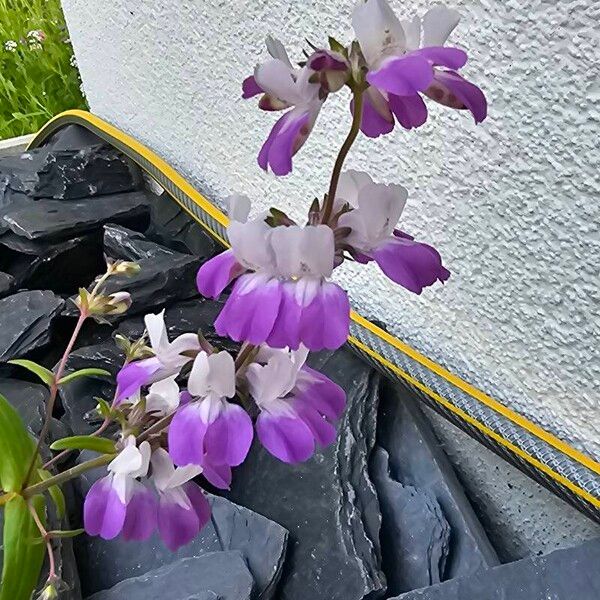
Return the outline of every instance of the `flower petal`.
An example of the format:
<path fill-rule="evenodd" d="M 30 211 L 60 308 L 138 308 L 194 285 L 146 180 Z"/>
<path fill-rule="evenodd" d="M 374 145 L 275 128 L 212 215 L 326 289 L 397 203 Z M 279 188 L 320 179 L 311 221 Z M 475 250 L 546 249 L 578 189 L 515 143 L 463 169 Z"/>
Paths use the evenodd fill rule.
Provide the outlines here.
<path fill-rule="evenodd" d="M 421 55 L 419 50 L 406 55 L 387 58 L 377 70 L 370 71 L 367 76 L 367 81 L 372 85 L 391 94 L 395 94 L 400 96 L 411 95 L 428 88 L 433 79 L 433 67 L 427 58 Z"/>
<path fill-rule="evenodd" d="M 203 475 L 209 483 L 220 489 L 229 489 L 232 481 L 232 475 L 231 466 L 222 464 L 217 465 L 211 463 L 205 459 L 203 466 Z"/>
<path fill-rule="evenodd" d="M 247 412 L 240 406 L 229 403 L 224 403 L 224 407 L 220 415 L 212 422 L 207 431 L 204 441 L 204 448 L 207 460 L 212 464 L 227 464 L 233 466 L 237 466 L 245 460 L 251 445 L 253 437 L 253 429 L 252 422 Z"/>
<path fill-rule="evenodd" d="M 169 453 L 175 465 L 184 466 L 191 464 L 202 465 L 204 454 L 204 438 L 207 430 L 207 426 L 202 419 L 199 411 L 199 407 L 197 403 L 192 403 L 181 408 L 175 415 L 169 427 L 168 436 Z"/>
<path fill-rule="evenodd" d="M 422 19 L 423 39 L 423 47 L 432 46 L 442 46 L 446 41 L 451 33 L 458 24 L 460 20 L 460 15 L 456 10 L 450 9 L 440 4 L 433 7 L 426 12 Z"/>
<path fill-rule="evenodd" d="M 118 386 L 117 403 L 132 396 L 138 392 L 140 388 L 150 382 L 153 375 L 157 373 L 162 367 L 161 363 L 158 358 L 154 357 L 129 363 L 122 368 L 118 373 L 116 378 Z"/>
<path fill-rule="evenodd" d="M 314 438 L 321 447 L 325 447 L 331 444 L 336 438 L 337 433 L 335 427 L 316 410 L 306 404 L 297 401 L 292 403 L 294 409 L 300 418 L 307 426 L 311 431 Z"/>
<path fill-rule="evenodd" d="M 156 528 L 157 524 L 158 499 L 155 493 L 140 483 L 136 481 L 132 496 L 127 506 L 126 518 L 123 527 L 122 533 L 125 540 L 143 541 L 149 539 Z"/>
<path fill-rule="evenodd" d="M 253 97 L 264 92 L 264 91 L 258 84 L 255 79 L 254 75 L 248 77 L 243 81 L 242 86 L 242 99 L 248 99 Z"/>
<path fill-rule="evenodd" d="M 192 482 L 189 482 L 182 487 L 189 499 L 193 509 L 195 511 L 198 518 L 200 531 L 210 520 L 211 512 L 211 507 L 209 502 L 201 488 L 196 484 Z"/>
<path fill-rule="evenodd" d="M 306 373 L 312 381 L 306 387 L 302 386 L 302 390 L 296 395 L 299 400 L 306 403 L 326 417 L 331 420 L 337 420 L 342 416 L 346 403 L 346 394 L 342 388 L 323 374 L 305 365 L 302 369 L 301 374 Z"/>
<path fill-rule="evenodd" d="M 95 482 L 87 493 L 84 504 L 84 526 L 87 533 L 93 536 L 98 535 L 104 539 L 113 539 L 121 532 L 126 518 L 126 505 L 122 503 L 116 491 L 112 486 L 112 477 L 108 476 Z"/>
<path fill-rule="evenodd" d="M 176 376 L 172 376 L 152 384 L 149 389 L 146 398 L 146 412 L 164 416 L 176 410 L 179 405 L 180 397 L 179 385 L 176 382 Z"/>
<path fill-rule="evenodd" d="M 458 69 L 462 67 L 466 64 L 468 58 L 466 52 L 460 49 L 452 47 L 437 47 L 425 47 L 415 52 L 414 54 L 425 58 L 434 66 L 443 66 L 452 69 Z"/>
<path fill-rule="evenodd" d="M 391 112 L 386 102 L 376 88 L 370 87 L 364 95 L 363 100 L 362 112 L 360 130 L 368 137 L 375 138 L 391 132 L 394 128 L 395 123 Z M 383 100 L 385 106 L 377 105 L 373 97 L 373 92 L 369 93 L 372 90 L 377 93 Z M 354 100 L 351 100 L 350 106 L 352 114 L 354 111 Z"/>
<path fill-rule="evenodd" d="M 416 94 L 408 96 L 398 96 L 390 93 L 389 98 L 389 105 L 397 120 L 404 128 L 409 130 L 421 126 L 426 122 L 428 114 L 427 108 L 420 95 Z"/>
<path fill-rule="evenodd" d="M 232 250 L 230 249 L 214 257 L 202 264 L 197 274 L 196 281 L 198 291 L 205 297 L 216 299 L 231 282 L 244 271 L 243 267 L 238 263 Z"/>
<path fill-rule="evenodd" d="M 259 440 L 262 444 L 272 455 L 286 463 L 295 463 L 302 462 L 311 457 L 314 452 L 314 438 L 310 429 L 301 419 L 284 416 L 272 415 L 266 412 L 260 412 L 256 422 L 256 428 Z"/>
<path fill-rule="evenodd" d="M 191 504 L 187 508 L 178 503 L 170 492 L 162 494 L 158 510 L 158 527 L 160 535 L 166 546 L 173 552 L 192 541 L 200 530 L 200 524 L 197 512 Z"/>

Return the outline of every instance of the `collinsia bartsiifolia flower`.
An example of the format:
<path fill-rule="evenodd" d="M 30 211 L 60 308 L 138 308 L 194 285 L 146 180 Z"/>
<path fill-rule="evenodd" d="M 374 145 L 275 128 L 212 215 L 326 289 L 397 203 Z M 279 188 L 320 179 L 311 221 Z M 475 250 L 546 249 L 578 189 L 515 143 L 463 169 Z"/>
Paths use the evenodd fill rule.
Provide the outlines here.
<path fill-rule="evenodd" d="M 438 281 L 445 282 L 451 274 L 442 264 L 440 255 L 432 246 L 415 241 L 411 236 L 395 228 L 403 211 L 408 194 L 407 190 L 399 185 L 375 184 L 367 173 L 350 170 L 341 175 L 336 195 L 336 207 L 341 208 L 345 203 L 352 209 L 343 213 L 338 220 L 338 228 L 348 228 L 349 232 L 341 241 L 357 261 L 364 263 L 374 260 L 390 279 L 415 293 L 420 294 L 424 288 Z"/>
<path fill-rule="evenodd" d="M 365 93 L 362 114 L 361 130 L 371 138 L 393 131 L 395 117 L 404 128 L 409 129 L 423 125 L 427 118 L 427 109 L 420 94 L 425 95 L 439 103 L 452 108 L 470 110 L 477 124 L 487 116 L 487 103 L 484 95 L 478 87 L 461 76 L 457 72 L 467 61 L 467 54 L 461 49 L 443 46 L 460 19 L 459 13 L 442 5 L 433 6 L 422 18 L 416 17 L 411 20 L 399 20 L 386 0 L 368 0 L 357 4 L 353 14 L 352 23 L 368 68 L 366 80 L 370 85 Z"/>
<path fill-rule="evenodd" d="M 180 466 L 195 465 L 203 468 L 204 476 L 217 487 L 228 488 L 231 478 L 231 466 L 237 466 L 245 460 L 253 438 L 253 429 L 250 417 L 242 407 L 227 400 L 236 394 L 235 367 L 233 357 L 224 351 L 209 355 L 202 350 L 195 359 L 188 380 L 188 391 L 192 399 L 178 410 L 170 425 L 168 434 L 169 452 L 175 464 Z"/>
<path fill-rule="evenodd" d="M 233 218 L 227 230 L 232 248 L 202 265 L 197 276 L 198 289 L 205 296 L 216 298 L 233 279 L 238 278 L 232 291 L 215 323 L 217 334 L 256 345 L 266 342 L 270 347 L 298 349 L 301 343 L 311 350 L 336 349 L 346 341 L 348 335 L 350 307 L 346 292 L 336 284 L 329 281 L 334 265 L 334 237 L 332 229 L 325 225 L 308 225 L 303 227 L 296 225 L 271 227 L 265 222 L 265 214 L 246 222 L 236 221 L 234 216 L 247 215 L 249 210 L 239 211 L 240 197 L 236 197 Z"/>
<path fill-rule="evenodd" d="M 193 358 L 182 354 L 187 351 L 200 350 L 200 345 L 197 334 L 189 333 L 178 336 L 173 342 L 169 342 L 163 311 L 158 314 L 147 314 L 144 319 L 154 356 L 129 363 L 122 368 L 117 375 L 118 393 L 116 402 L 120 402 L 127 398 L 133 396 L 145 385 L 178 374 L 181 368 Z"/>
<path fill-rule="evenodd" d="M 336 434 L 334 423 L 340 418 L 345 406 L 345 393 L 339 386 L 320 373 L 304 365 L 309 351 L 303 347 L 296 351 L 278 350 L 262 347 L 254 363 L 248 366 L 245 376 L 248 382 L 249 391 L 260 411 L 256 421 L 256 431 L 261 444 L 274 456 L 287 463 L 295 463 L 305 461 L 313 455 L 316 445 L 326 447 L 335 440 Z"/>

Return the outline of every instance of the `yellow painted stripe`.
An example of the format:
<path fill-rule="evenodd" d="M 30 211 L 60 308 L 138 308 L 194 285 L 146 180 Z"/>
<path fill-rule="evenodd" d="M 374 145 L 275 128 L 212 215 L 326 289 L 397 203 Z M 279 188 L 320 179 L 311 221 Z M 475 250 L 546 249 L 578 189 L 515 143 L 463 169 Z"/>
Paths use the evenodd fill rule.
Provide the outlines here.
<path fill-rule="evenodd" d="M 595 473 L 600 474 L 600 463 L 582 453 L 521 415 L 510 409 L 452 373 L 400 340 L 375 325 L 354 311 L 351 314 L 352 320 L 439 376 L 493 410 Z M 85 111 L 77 110 L 70 110 L 56 116 L 43 127 L 29 146 L 34 147 L 43 141 L 55 121 L 64 120 L 70 117 L 88 123 L 129 147 L 134 152 L 142 156 L 207 213 L 225 228 L 229 221 L 228 217 L 215 206 L 182 177 L 179 173 L 147 147 L 102 119 Z M 558 480 L 562 479 L 570 484 L 565 487 L 575 486 L 568 480 L 550 469 L 456 407 L 416 380 L 401 369 L 355 338 L 350 337 L 349 341 L 392 370 L 404 379 L 412 383 L 437 400 L 442 399 L 452 411 L 497 441 L 502 440 L 503 444 L 535 466 L 539 463 L 541 470 Z M 171 193 L 180 206 L 224 245 L 228 246 L 227 242 L 203 222 Z"/>
<path fill-rule="evenodd" d="M 544 473 L 593 505 L 600 508 L 600 500 L 565 477 L 557 473 L 550 467 L 529 454 L 471 416 L 416 379 L 363 343 L 354 337 L 350 337 L 349 341 L 367 354 L 423 392 L 440 404 L 485 434 Z"/>

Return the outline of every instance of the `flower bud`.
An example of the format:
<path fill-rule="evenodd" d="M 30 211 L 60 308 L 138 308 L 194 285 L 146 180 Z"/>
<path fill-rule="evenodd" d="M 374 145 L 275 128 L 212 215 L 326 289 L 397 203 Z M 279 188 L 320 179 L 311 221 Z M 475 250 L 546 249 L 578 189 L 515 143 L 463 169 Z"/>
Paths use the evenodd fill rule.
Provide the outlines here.
<path fill-rule="evenodd" d="M 341 53 L 323 49 L 324 50 L 317 50 L 309 59 L 307 65 L 316 72 L 310 80 L 314 83 L 320 83 L 324 92 L 329 93 L 335 92 L 342 88 L 348 80 L 350 73 L 350 65 L 347 59 Z"/>
<path fill-rule="evenodd" d="M 116 275 L 120 275 L 131 276 L 138 274 L 141 270 L 141 266 L 137 263 L 128 261 L 118 261 L 112 264 L 112 273 Z"/>
<path fill-rule="evenodd" d="M 108 296 L 109 301 L 106 305 L 105 315 L 116 315 L 124 313 L 131 307 L 132 301 L 131 295 L 127 292 L 120 291 L 112 294 Z"/>

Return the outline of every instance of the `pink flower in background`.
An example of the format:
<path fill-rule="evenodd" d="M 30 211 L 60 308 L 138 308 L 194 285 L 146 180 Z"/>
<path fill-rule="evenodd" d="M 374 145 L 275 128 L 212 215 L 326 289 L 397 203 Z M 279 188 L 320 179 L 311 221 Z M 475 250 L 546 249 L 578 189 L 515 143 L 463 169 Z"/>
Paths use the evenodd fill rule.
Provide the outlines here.
<path fill-rule="evenodd" d="M 184 356 L 183 352 L 193 350 L 199 350 L 200 346 L 197 335 L 192 333 L 184 334 L 176 338 L 173 342 L 169 342 L 163 311 L 158 314 L 147 314 L 144 319 L 154 356 L 149 358 L 129 363 L 121 369 L 117 375 L 118 391 L 117 399 L 120 403 L 125 399 L 136 395 L 142 386 L 178 374 L 180 370 L 192 358 Z"/>
<path fill-rule="evenodd" d="M 386 275 L 395 282 L 415 293 L 420 294 L 424 288 L 438 281 L 446 281 L 450 275 L 449 271 L 443 267 L 439 253 L 431 246 L 417 242 L 409 235 L 395 229 L 404 208 L 408 194 L 407 190 L 399 185 L 376 184 L 366 173 L 350 170 L 341 175 L 336 195 L 336 204 L 339 209 L 346 202 L 353 209 L 341 215 L 337 226 L 350 228 L 350 233 L 343 241 L 351 247 L 354 258 L 360 262 L 375 261 Z"/>
<path fill-rule="evenodd" d="M 199 269 L 197 280 L 199 291 L 206 296 L 216 298 L 233 279 L 238 278 L 232 291 L 215 323 L 217 334 L 257 345 L 266 342 L 270 347 L 298 349 L 301 343 L 311 350 L 336 349 L 346 341 L 348 335 L 350 307 L 346 292 L 337 285 L 326 280 L 332 274 L 334 263 L 334 232 L 325 225 L 299 227 L 298 225 L 269 227 L 262 216 L 247 222 L 232 220 L 227 230 L 232 249 L 210 260 Z M 241 200 L 237 196 L 235 214 L 248 216 L 249 200 L 244 200 L 248 210 L 240 210 Z"/>
<path fill-rule="evenodd" d="M 95 482 L 86 496 L 84 506 L 84 524 L 86 532 L 90 535 L 98 535 L 105 539 L 113 539 L 121 533 L 125 539 L 142 541 L 149 538 L 156 527 L 157 499 L 153 491 L 138 480 L 146 476 L 148 471 L 151 449 L 148 442 L 142 442 L 138 449 L 134 437 L 130 436 L 126 441 L 126 445 L 116 458 L 108 466 L 109 475 Z"/>
<path fill-rule="evenodd" d="M 250 417 L 241 407 L 226 400 L 233 397 L 236 393 L 234 360 L 231 355 L 224 351 L 210 355 L 205 352 L 200 352 L 194 361 L 188 380 L 188 391 L 193 399 L 178 410 L 169 428 L 168 441 L 170 454 L 175 464 L 182 466 L 195 465 L 202 467 L 205 477 L 217 487 L 228 487 L 231 476 L 230 467 L 240 465 L 244 460 L 249 450 L 253 436 L 253 429 Z"/>
<path fill-rule="evenodd" d="M 458 13 L 441 5 L 434 6 L 421 18 L 399 21 L 386 0 L 369 0 L 356 6 L 353 14 L 352 23 L 358 40 L 369 69 L 366 79 L 370 86 L 365 93 L 361 129 L 369 138 L 390 132 L 394 127 L 394 117 L 404 128 L 409 129 L 423 125 L 427 118 L 427 109 L 420 94 L 424 94 L 439 103 L 452 108 L 470 110 L 477 124 L 487 116 L 487 101 L 479 88 L 456 73 L 467 61 L 467 53 L 457 48 L 442 46 L 461 18 Z"/>
<path fill-rule="evenodd" d="M 246 374 L 250 392 L 260 410 L 256 423 L 257 434 L 261 443 L 270 453 L 284 462 L 293 463 L 305 461 L 313 455 L 316 445 L 326 447 L 335 440 L 336 434 L 334 423 L 340 418 L 345 406 L 345 393 L 339 386 L 323 375 L 304 365 L 309 350 L 302 348 L 297 351 L 275 350 L 263 347 L 254 363 L 248 366 Z"/>
<path fill-rule="evenodd" d="M 250 98 L 259 94 L 263 94 L 259 104 L 260 108 L 267 111 L 289 110 L 276 122 L 258 155 L 258 163 L 263 170 L 270 168 L 275 175 L 286 175 L 292 171 L 292 157 L 304 144 L 314 125 L 324 100 L 320 95 L 321 84 L 309 82 L 314 71 L 308 67 L 297 68 L 293 66 L 283 45 L 278 40 L 268 37 L 266 41 L 268 51 L 272 59 L 256 67 L 254 75 L 247 78 L 243 83 L 243 98 Z"/>
<path fill-rule="evenodd" d="M 187 544 L 194 539 L 209 520 L 211 512 L 210 506 L 201 488 L 190 480 L 202 472 L 202 468 L 193 465 L 176 469 L 167 451 L 159 448 L 153 452 L 151 460 L 152 470 L 151 479 L 158 493 L 157 524 L 159 533 L 166 546 L 172 551 L 176 551 L 180 547 Z"/>

